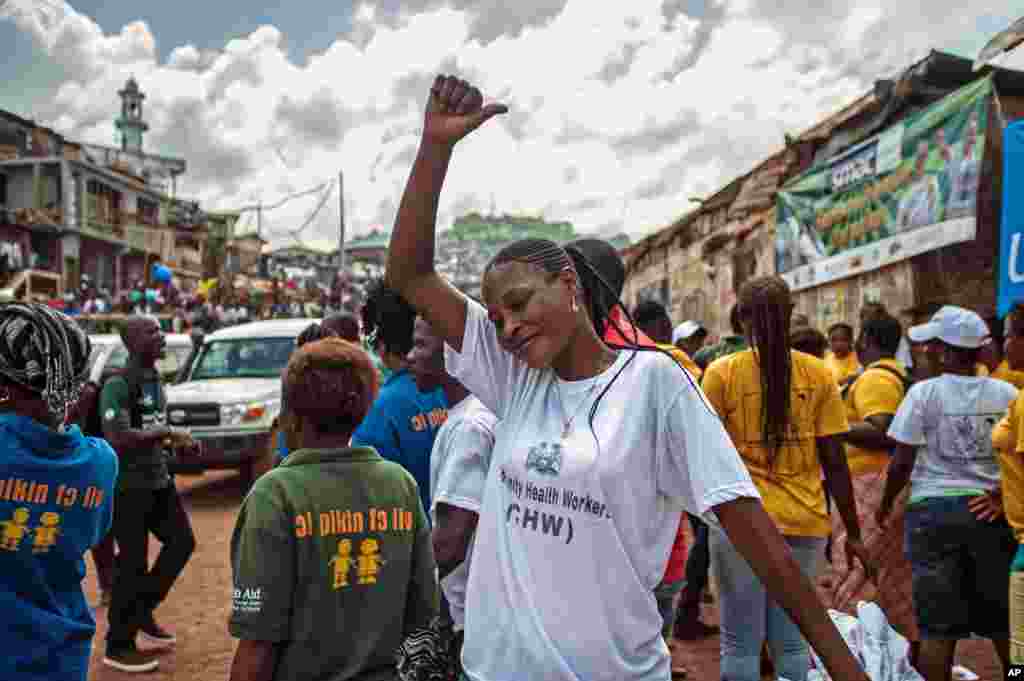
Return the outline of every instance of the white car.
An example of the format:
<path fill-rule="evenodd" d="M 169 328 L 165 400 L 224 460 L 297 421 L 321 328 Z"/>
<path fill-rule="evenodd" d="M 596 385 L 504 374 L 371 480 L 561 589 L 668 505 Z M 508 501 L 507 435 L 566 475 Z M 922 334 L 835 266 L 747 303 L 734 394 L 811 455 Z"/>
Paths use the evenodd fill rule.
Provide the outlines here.
<path fill-rule="evenodd" d="M 271 428 L 280 413 L 281 395 L 281 373 L 287 364 L 301 332 L 320 319 L 305 319 L 259 321 L 226 328 L 207 335 L 189 367 L 182 383 L 167 387 L 168 425 L 187 428 L 195 439 L 203 442 L 203 454 L 198 466 L 204 469 L 238 469 L 247 490 L 254 479 L 256 463 L 267 453 Z"/>
<path fill-rule="evenodd" d="M 113 371 L 126 369 L 129 355 L 119 335 L 115 334 L 89 335 L 93 350 L 90 359 L 89 379 L 98 385 Z M 189 335 L 181 334 L 166 334 L 166 348 L 165 357 L 157 361 L 157 370 L 165 381 L 173 381 L 177 373 L 186 362 L 192 350 L 192 341 Z"/>

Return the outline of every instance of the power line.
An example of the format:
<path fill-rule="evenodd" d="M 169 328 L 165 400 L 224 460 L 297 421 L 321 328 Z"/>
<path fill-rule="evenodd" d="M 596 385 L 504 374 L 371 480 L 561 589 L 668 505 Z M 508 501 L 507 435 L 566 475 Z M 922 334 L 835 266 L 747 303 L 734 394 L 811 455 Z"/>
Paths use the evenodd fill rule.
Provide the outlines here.
<path fill-rule="evenodd" d="M 285 230 L 276 233 L 279 236 L 286 236 L 291 238 L 301 245 L 305 245 L 301 237 L 302 233 L 309 227 L 320 212 L 333 192 L 335 183 L 333 180 L 326 188 L 316 206 L 300 227 L 293 230 Z M 275 236 L 272 231 L 269 236 Z"/>
<path fill-rule="evenodd" d="M 268 205 L 256 204 L 236 209 L 232 212 L 262 211 L 274 210 L 295 199 L 314 194 L 323 190 L 329 183 L 326 182 L 307 190 L 289 195 L 280 200 L 276 204 Z"/>

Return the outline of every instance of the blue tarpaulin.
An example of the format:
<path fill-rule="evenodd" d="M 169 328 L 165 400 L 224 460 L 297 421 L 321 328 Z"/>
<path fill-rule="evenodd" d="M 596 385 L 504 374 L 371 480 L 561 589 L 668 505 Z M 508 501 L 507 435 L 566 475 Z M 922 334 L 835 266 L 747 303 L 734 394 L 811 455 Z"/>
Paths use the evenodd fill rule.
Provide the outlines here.
<path fill-rule="evenodd" d="M 1004 132 L 1003 161 L 1002 203 L 997 313 L 1001 317 L 1005 316 L 1015 302 L 1024 302 L 1024 243 L 1024 192 L 1024 119 L 1008 124 Z"/>

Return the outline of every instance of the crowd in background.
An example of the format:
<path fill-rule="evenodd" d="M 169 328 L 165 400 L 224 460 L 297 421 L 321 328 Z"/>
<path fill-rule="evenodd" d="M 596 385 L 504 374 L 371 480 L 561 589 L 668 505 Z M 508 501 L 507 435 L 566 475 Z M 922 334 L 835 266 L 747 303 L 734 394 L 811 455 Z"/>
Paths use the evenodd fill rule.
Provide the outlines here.
<path fill-rule="evenodd" d="M 1017 399 L 1024 368 L 1024 308 L 1015 308 L 998 329 L 972 311 L 949 305 L 926 311 L 907 329 L 880 304 L 864 306 L 857 324 L 817 330 L 795 313 L 790 288 L 780 277 L 757 277 L 741 285 L 729 317 L 733 333 L 710 345 L 700 320 L 672 321 L 664 307 L 649 300 L 630 312 L 621 301 L 626 269 L 615 248 L 600 239 L 518 241 L 499 250 L 483 268 L 480 300 L 459 293 L 435 269 L 435 212 L 456 143 L 505 109 L 460 79 L 439 76 L 430 89 L 421 144 L 399 208 L 385 279 L 374 284 L 356 317 L 331 317 L 303 332 L 282 376 L 281 412 L 266 468 L 242 503 L 231 540 L 230 632 L 238 640 L 231 681 L 305 678 L 472 681 L 627 679 L 661 681 L 687 674 L 671 662 L 674 642 L 716 633 L 700 618 L 710 571 L 717 585 L 722 679 L 759 681 L 768 666 L 782 679 L 804 681 L 818 663 L 837 681 L 863 681 L 868 677 L 826 611 L 874 599 L 911 648 L 904 659 L 890 660 L 899 676 L 912 665 L 929 681 L 948 681 L 957 641 L 973 636 L 991 639 L 1005 669 L 1024 655 L 1024 408 Z M 152 318 L 134 316 L 122 334 L 133 356 L 132 373 L 101 391 L 102 437 L 85 438 L 71 422 L 90 343 L 70 319 L 44 306 L 0 306 L 0 430 L 16 447 L 0 477 L 0 572 L 12 585 L 0 593 L 17 633 L 14 678 L 85 678 L 93 621 L 81 595 L 82 555 L 114 526 L 120 560 L 104 663 L 125 672 L 151 672 L 159 662 L 134 644 L 147 639 L 170 648 L 178 639 L 157 624 L 153 614 L 194 547 L 188 522 L 169 487 L 160 448 L 190 449 L 195 443 L 161 421 L 161 387 L 151 370 L 164 338 Z M 76 514 L 63 491 L 72 485 L 99 489 Z M 144 537 L 148 529 L 164 544 L 155 565 L 147 570 Z M 26 482 L 47 476 L 55 497 Z"/>

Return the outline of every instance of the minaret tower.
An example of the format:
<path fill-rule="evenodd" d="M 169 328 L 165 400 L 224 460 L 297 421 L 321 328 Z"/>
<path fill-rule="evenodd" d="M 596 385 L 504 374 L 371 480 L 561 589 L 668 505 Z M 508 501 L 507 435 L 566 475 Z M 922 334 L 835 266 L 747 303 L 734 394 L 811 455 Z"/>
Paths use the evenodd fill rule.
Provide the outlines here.
<path fill-rule="evenodd" d="M 142 103 L 145 98 L 135 78 L 131 77 L 127 82 L 124 89 L 118 92 L 122 102 L 121 116 L 116 120 L 116 126 L 121 133 L 121 148 L 126 151 L 142 152 L 143 138 L 143 133 L 149 129 L 142 117 Z"/>

